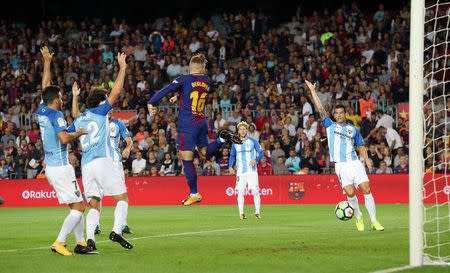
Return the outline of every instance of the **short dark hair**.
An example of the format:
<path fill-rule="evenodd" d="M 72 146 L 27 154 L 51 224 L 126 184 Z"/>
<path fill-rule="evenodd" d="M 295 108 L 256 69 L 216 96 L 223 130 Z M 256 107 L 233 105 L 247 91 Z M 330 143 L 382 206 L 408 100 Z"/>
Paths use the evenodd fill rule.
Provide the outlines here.
<path fill-rule="evenodd" d="M 86 100 L 86 107 L 89 108 L 94 108 L 98 106 L 102 101 L 106 100 L 106 98 L 107 90 L 103 88 L 93 88 L 90 92 Z"/>
<path fill-rule="evenodd" d="M 60 89 L 58 86 L 54 85 L 51 85 L 44 88 L 42 95 L 43 100 L 45 105 L 47 106 L 51 104 L 52 104 L 55 99 L 59 98 L 60 94 Z"/>
<path fill-rule="evenodd" d="M 344 105 L 341 104 L 337 104 L 339 105 L 336 105 L 335 110 L 340 108 L 344 110 L 344 113 L 346 113 L 346 109 Z"/>

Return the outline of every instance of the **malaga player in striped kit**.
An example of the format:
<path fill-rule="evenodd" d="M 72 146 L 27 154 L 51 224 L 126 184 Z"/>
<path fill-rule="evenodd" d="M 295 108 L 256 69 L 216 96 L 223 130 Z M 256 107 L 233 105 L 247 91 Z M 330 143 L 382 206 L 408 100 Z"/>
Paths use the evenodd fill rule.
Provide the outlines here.
<path fill-rule="evenodd" d="M 100 88 L 95 88 L 91 90 L 86 100 L 87 110 L 78 117 L 69 128 L 69 132 L 73 131 L 76 127 L 84 127 L 88 130 L 88 134 L 80 138 L 83 153 L 81 162 L 82 168 L 82 174 L 85 196 L 90 205 L 90 209 L 86 219 L 87 245 L 96 250 L 94 234 L 100 215 L 100 204 L 103 194 L 107 196 L 112 196 L 116 202 L 116 208 L 114 214 L 114 225 L 109 237 L 111 241 L 118 242 L 123 248 L 130 249 L 134 246 L 122 236 L 122 227 L 126 221 L 128 210 L 128 200 L 125 184 L 117 170 L 114 166 L 111 157 L 110 150 L 113 149 L 110 142 L 110 125 L 107 115 L 117 99 L 123 86 L 127 66 L 125 54 L 119 53 L 117 57 L 120 69 L 111 92 L 107 98 L 107 90 Z"/>
<path fill-rule="evenodd" d="M 236 143 L 241 143 L 241 140 L 237 137 L 224 130 L 219 133 L 219 138 L 208 144 L 208 126 L 207 117 L 205 113 L 205 107 L 206 97 L 210 91 L 210 85 L 209 80 L 206 74 L 206 57 L 202 54 L 197 54 L 191 58 L 189 66 L 190 70 L 190 74 L 177 77 L 172 83 L 158 92 L 149 100 L 148 105 L 149 114 L 154 116 L 157 112 L 157 108 L 153 105 L 164 97 L 173 92 L 180 92 L 179 96 L 180 100 L 180 109 L 178 118 L 177 137 L 177 147 L 180 151 L 188 185 L 190 189 L 190 193 L 188 197 L 182 201 L 183 205 L 188 206 L 201 201 L 203 197 L 198 193 L 197 184 L 197 173 L 193 162 L 194 150 L 198 147 L 199 154 L 202 159 L 210 159 L 226 140 Z M 176 102 L 176 97 L 172 97 L 171 101 Z"/>
<path fill-rule="evenodd" d="M 234 174 L 235 172 L 233 168 L 234 163 L 236 162 L 236 190 L 238 191 L 238 197 L 237 197 L 240 219 L 246 219 L 244 212 L 244 198 L 246 186 L 250 190 L 254 198 L 255 210 L 255 216 L 257 219 L 261 219 L 260 212 L 260 200 L 257 167 L 258 162 L 263 158 L 264 154 L 257 140 L 248 137 L 248 124 L 244 121 L 237 125 L 239 137 L 242 141 L 242 144 L 233 144 L 230 152 L 229 169 L 230 174 Z"/>
<path fill-rule="evenodd" d="M 68 235 L 73 231 L 77 242 L 74 252 L 78 254 L 95 254 L 97 253 L 87 246 L 84 237 L 84 219 L 83 215 L 85 208 L 80 190 L 75 175 L 74 169 L 69 163 L 68 158 L 67 143 L 74 141 L 81 136 L 87 134 L 86 129 L 80 128 L 72 133 L 67 133 L 67 123 L 61 111 L 62 104 L 60 89 L 58 86 L 50 85 L 51 81 L 51 77 L 50 66 L 53 54 L 50 54 L 47 47 L 43 47 L 41 51 L 44 61 L 44 71 L 42 81 L 43 94 L 41 103 L 37 112 L 45 156 L 44 161 L 46 165 L 46 176 L 50 184 L 56 192 L 59 203 L 63 203 L 68 204 L 71 210 L 65 219 L 56 240 L 51 247 L 52 251 L 65 256 L 71 256 L 72 254 L 66 247 L 66 240 Z"/>
<path fill-rule="evenodd" d="M 341 186 L 347 195 L 347 198 L 352 207 L 354 208 L 356 220 L 356 226 L 359 231 L 364 231 L 364 224 L 361 212 L 359 208 L 358 200 L 355 194 L 355 187 L 361 189 L 365 199 L 365 205 L 369 213 L 371 220 L 373 230 L 384 231 L 384 227 L 376 220 L 376 213 L 375 202 L 369 186 L 369 181 L 363 165 L 358 159 L 355 148 L 355 143 L 359 153 L 364 159 L 366 164 L 372 160 L 368 157 L 366 148 L 362 137 L 358 129 L 354 126 L 346 123 L 346 114 L 345 107 L 341 105 L 335 106 L 334 117 L 337 122 L 333 122 L 327 115 L 316 93 L 316 84 L 312 84 L 306 80 L 306 84 L 310 90 L 312 99 L 320 115 L 323 124 L 326 129 L 330 156 L 330 160 L 335 163 L 335 170 L 340 182 Z"/>

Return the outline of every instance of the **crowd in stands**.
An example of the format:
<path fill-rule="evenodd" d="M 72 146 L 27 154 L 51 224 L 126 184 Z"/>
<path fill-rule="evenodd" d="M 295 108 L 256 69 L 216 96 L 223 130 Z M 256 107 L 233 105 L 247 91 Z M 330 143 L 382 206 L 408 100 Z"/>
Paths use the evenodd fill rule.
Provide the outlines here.
<path fill-rule="evenodd" d="M 33 178 L 44 172 L 42 143 L 37 122 L 27 123 L 27 116 L 36 112 L 40 101 L 43 63 L 39 48 L 48 46 L 55 53 L 52 64 L 52 82 L 63 90 L 63 112 L 69 124 L 74 120 L 71 115 L 72 99 L 71 87 L 76 80 L 81 89 L 79 109 L 85 111 L 84 103 L 90 88 L 100 86 L 111 90 L 118 72 L 117 53 L 122 51 L 127 54 L 128 67 L 126 81 L 115 110 L 136 110 L 136 116 L 125 122 L 134 139 L 130 158 L 124 161 L 126 176 L 159 176 L 184 175 L 180 157 L 176 149 L 177 108 L 166 97 L 158 105 L 163 111 L 154 117 L 148 116 L 146 104 L 153 95 L 179 75 L 189 73 L 189 59 L 194 53 L 203 52 L 207 57 L 212 94 L 207 97 L 206 110 L 210 124 L 210 139 L 214 139 L 220 129 L 226 129 L 236 133 L 236 124 L 244 119 L 250 124 L 249 136 L 259 140 L 265 155 L 258 166 L 260 175 L 281 174 L 317 174 L 330 172 L 332 165 L 329 158 L 325 130 L 312 103 L 304 81 L 317 82 L 321 102 L 330 117 L 337 103 L 346 106 L 349 122 L 358 128 L 368 146 L 373 165 L 367 168 L 368 173 L 408 173 L 408 121 L 388 114 L 386 106 L 408 102 L 409 78 L 409 7 L 388 11 L 381 5 L 372 11 L 362 12 L 354 3 L 335 10 L 318 10 L 308 16 L 298 9 L 287 24 L 274 24 L 268 13 L 252 12 L 216 14 L 208 18 L 160 18 L 132 26 L 124 19 L 113 18 L 111 22 L 103 22 L 98 19 L 73 20 L 69 18 L 59 18 L 41 22 L 39 26 L 28 26 L 2 20 L 0 24 L 0 109 L 1 113 L 0 178 Z M 197 156 L 194 162 L 198 175 L 227 175 L 229 147 L 225 145 L 212 160 L 203 162 Z M 448 124 L 444 124 L 440 141 L 435 147 L 447 147 L 443 153 L 436 153 L 439 149 L 426 149 L 425 153 L 432 152 L 436 160 L 429 168 L 434 172 L 442 172 L 449 169 Z M 80 164 L 81 150 L 77 142 L 69 145 L 71 163 L 75 168 L 77 176 L 81 175 Z M 448 110 L 438 116 L 429 112 L 428 126 L 432 127 L 446 121 Z M 444 109 L 449 109 L 450 100 L 444 96 L 433 103 Z M 443 79 L 430 78 L 428 82 L 437 85 Z"/>

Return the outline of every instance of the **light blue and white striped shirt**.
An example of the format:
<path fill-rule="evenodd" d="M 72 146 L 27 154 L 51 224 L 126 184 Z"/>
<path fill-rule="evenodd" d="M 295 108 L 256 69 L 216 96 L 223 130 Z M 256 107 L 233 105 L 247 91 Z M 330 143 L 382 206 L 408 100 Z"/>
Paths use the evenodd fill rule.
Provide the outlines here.
<path fill-rule="evenodd" d="M 110 143 L 112 148 L 110 151 L 110 155 L 114 162 L 121 162 L 122 160 L 122 156 L 120 152 L 119 143 L 121 137 L 124 139 L 131 136 L 130 135 L 130 134 L 123 122 L 119 120 L 112 118 L 110 122 Z"/>
<path fill-rule="evenodd" d="M 328 117 L 327 117 L 321 121 L 326 129 L 327 134 L 330 157 L 330 162 L 347 162 L 359 160 L 358 159 L 355 148 L 355 143 L 357 147 L 365 144 L 363 139 L 359 131 L 354 125 L 348 124 L 340 125 L 333 121 Z"/>
<path fill-rule="evenodd" d="M 264 155 L 262 150 L 258 141 L 249 137 L 243 140 L 243 144 L 232 144 L 231 152 L 230 153 L 229 168 L 233 167 L 236 158 L 236 163 L 237 175 L 252 172 L 257 172 L 257 166 L 250 167 L 249 162 L 255 159 L 258 163 Z"/>

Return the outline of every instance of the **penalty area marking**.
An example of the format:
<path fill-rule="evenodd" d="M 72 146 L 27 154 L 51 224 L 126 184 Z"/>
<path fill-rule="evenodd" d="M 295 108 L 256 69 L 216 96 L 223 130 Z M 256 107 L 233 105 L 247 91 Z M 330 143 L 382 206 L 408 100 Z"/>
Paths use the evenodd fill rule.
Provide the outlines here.
<path fill-rule="evenodd" d="M 391 268 L 386 269 L 372 272 L 373 273 L 387 273 L 396 272 L 409 269 L 415 268 L 417 266 L 406 265 L 408 266 L 404 266 Z"/>
<path fill-rule="evenodd" d="M 127 238 L 127 240 L 138 240 L 152 238 L 172 237 L 181 236 L 191 235 L 202 234 L 210 233 L 223 232 L 234 231 L 243 230 L 247 230 L 251 228 L 233 228 L 231 229 L 207 230 L 206 231 L 186 232 L 182 233 L 166 234 L 155 235 L 140 237 L 131 238 Z M 46 246 L 42 247 L 30 248 L 16 249 L 4 250 L 0 250 L 0 253 L 16 252 L 23 251 L 39 250 L 44 249 L 48 249 L 52 246 Z M 105 240 L 103 241 L 97 241 L 96 244 L 101 243 L 113 242 L 109 240 Z"/>

